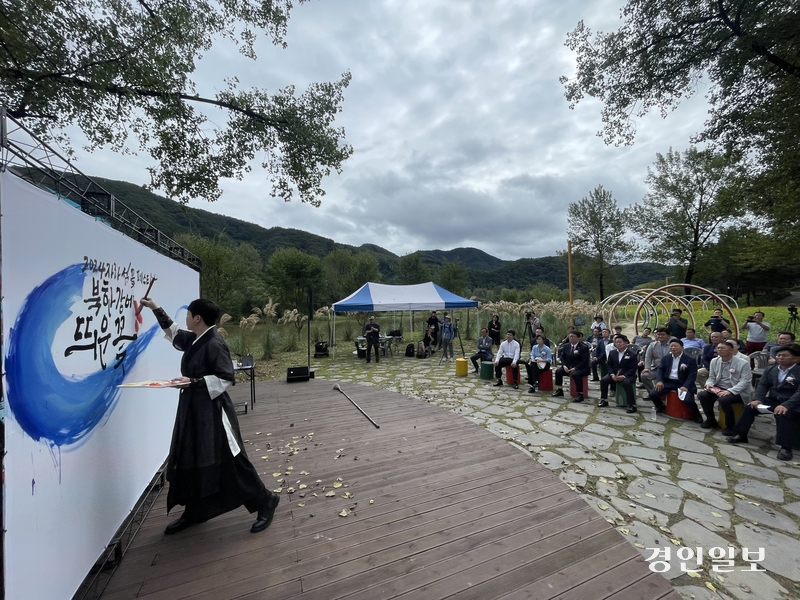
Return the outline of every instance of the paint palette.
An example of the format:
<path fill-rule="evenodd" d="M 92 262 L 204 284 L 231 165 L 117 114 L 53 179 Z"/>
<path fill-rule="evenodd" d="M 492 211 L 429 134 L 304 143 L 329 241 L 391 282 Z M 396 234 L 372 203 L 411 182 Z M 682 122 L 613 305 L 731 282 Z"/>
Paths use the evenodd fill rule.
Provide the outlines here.
<path fill-rule="evenodd" d="M 168 380 L 152 380 L 154 381 L 132 382 L 125 383 L 117 386 L 119 388 L 129 387 L 140 388 L 172 388 L 185 386 L 188 382 L 179 382 Z"/>

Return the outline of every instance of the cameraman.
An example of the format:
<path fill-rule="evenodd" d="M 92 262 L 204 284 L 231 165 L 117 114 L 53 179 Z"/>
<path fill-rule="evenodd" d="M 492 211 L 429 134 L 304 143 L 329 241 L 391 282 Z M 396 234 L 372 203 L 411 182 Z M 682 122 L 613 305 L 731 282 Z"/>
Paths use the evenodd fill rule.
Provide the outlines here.
<path fill-rule="evenodd" d="M 670 331 L 670 338 L 676 338 L 680 340 L 686 337 L 686 331 L 688 327 L 688 320 L 682 317 L 682 310 L 677 308 L 672 310 L 671 316 L 666 325 Z"/>
<path fill-rule="evenodd" d="M 717 332 L 721 332 L 730 327 L 730 322 L 722 316 L 723 312 L 720 308 L 714 310 L 713 314 L 710 318 L 704 325 L 705 330 L 709 333 Z"/>
<path fill-rule="evenodd" d="M 746 352 L 748 355 L 761 350 L 765 347 L 767 340 L 767 332 L 770 328 L 770 324 L 764 320 L 764 312 L 758 311 L 752 315 L 747 317 L 745 327 L 748 332 L 746 342 Z"/>

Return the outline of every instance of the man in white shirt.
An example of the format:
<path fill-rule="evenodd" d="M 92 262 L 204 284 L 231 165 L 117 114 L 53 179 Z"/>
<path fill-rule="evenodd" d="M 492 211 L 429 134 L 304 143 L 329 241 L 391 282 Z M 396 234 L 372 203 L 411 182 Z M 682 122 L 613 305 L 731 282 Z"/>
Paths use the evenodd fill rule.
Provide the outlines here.
<path fill-rule="evenodd" d="M 496 387 L 503 386 L 502 377 L 502 369 L 510 365 L 512 369 L 513 385 L 514 390 L 518 388 L 519 374 L 519 368 L 518 364 L 520 356 L 520 345 L 515 338 L 515 330 L 509 329 L 506 335 L 506 340 L 501 343 L 494 362 L 495 366 L 495 375 L 497 379 Z"/>
<path fill-rule="evenodd" d="M 746 320 L 745 327 L 748 332 L 746 342 L 746 353 L 749 354 L 762 350 L 766 344 L 767 340 L 767 333 L 770 328 L 770 324 L 764 320 L 764 313 L 760 311 L 756 311 L 752 316 L 748 316 Z"/>

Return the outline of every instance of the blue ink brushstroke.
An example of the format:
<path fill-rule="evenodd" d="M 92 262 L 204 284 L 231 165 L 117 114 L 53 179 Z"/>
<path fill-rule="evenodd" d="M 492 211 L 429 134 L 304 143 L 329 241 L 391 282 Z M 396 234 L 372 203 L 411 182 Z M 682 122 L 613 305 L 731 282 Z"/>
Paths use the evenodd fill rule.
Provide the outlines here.
<path fill-rule="evenodd" d="M 52 446 L 68 446 L 80 442 L 112 411 L 119 397 L 119 386 L 160 327 L 156 324 L 126 346 L 126 356 L 117 369 L 112 366 L 85 376 L 66 376 L 60 373 L 54 362 L 51 349 L 58 329 L 72 314 L 71 307 L 82 298 L 84 281 L 83 264 L 76 264 L 68 267 L 50 277 L 27 296 L 10 332 L 7 357 L 5 361 L 9 407 L 19 425 L 34 440 L 45 440 Z"/>

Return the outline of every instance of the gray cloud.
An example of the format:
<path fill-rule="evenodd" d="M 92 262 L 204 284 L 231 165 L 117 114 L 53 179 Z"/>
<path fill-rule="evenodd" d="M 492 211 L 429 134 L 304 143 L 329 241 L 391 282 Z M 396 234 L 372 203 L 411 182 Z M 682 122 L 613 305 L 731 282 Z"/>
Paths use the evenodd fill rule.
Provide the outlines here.
<path fill-rule="evenodd" d="M 563 44 L 567 34 L 581 18 L 595 31 L 616 28 L 622 0 L 507 3 L 465 0 L 459 2 L 324 0 L 295 7 L 289 26 L 287 51 L 261 44 L 257 63 L 241 58 L 230 45 L 212 50 L 198 68 L 199 90 L 207 92 L 221 86 L 220 73 L 236 75 L 244 85 L 275 89 L 295 83 L 299 93 L 310 82 L 336 79 L 348 68 L 353 76 L 339 121 L 355 151 L 342 174 L 329 177 L 323 184 L 328 193 L 319 209 L 295 203 L 285 204 L 264 194 L 263 178 L 257 167 L 241 181 L 224 182 L 225 196 L 212 206 L 198 200 L 193 205 L 261 224 L 303 229 L 354 245 L 374 243 L 401 255 L 419 249 L 474 246 L 505 259 L 549 255 L 566 247 L 567 206 L 600 184 L 612 191 L 621 207 L 639 201 L 646 191 L 642 181 L 657 152 L 687 148 L 690 136 L 701 128 L 707 111 L 702 96 L 689 101 L 665 121 L 657 113 L 642 120 L 634 148 L 606 147 L 595 133 L 601 128 L 599 104 L 590 98 L 570 112 L 557 77 L 574 72 L 574 58 Z M 146 159 L 119 161 L 98 152 L 81 160 L 83 171 L 141 183 L 146 181 Z"/>

